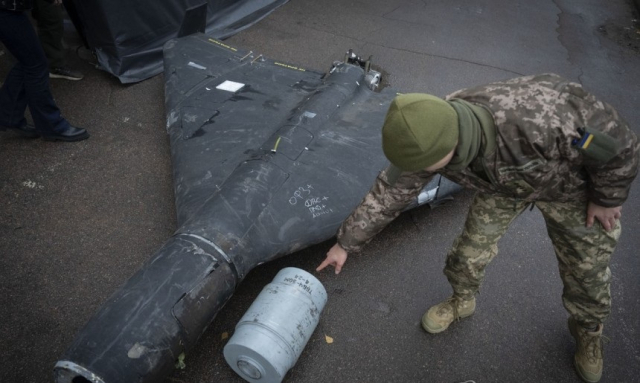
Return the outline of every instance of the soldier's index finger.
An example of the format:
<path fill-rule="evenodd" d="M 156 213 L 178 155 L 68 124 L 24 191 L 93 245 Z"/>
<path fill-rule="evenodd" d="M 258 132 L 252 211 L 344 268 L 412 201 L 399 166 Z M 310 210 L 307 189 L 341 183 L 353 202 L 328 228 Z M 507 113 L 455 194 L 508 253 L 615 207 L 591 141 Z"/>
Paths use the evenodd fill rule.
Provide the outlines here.
<path fill-rule="evenodd" d="M 326 259 L 316 268 L 316 271 L 320 271 L 326 267 L 329 263 L 329 261 L 330 260 Z"/>

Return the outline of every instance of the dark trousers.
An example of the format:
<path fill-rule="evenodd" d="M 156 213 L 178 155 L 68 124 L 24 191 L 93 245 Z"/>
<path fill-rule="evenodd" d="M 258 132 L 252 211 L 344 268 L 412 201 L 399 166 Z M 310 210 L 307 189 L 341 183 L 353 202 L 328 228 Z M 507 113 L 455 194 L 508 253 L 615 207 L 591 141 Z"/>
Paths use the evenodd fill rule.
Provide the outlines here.
<path fill-rule="evenodd" d="M 27 105 L 30 110 L 36 130 L 44 132 L 58 132 L 67 128 L 69 124 L 61 115 L 50 91 L 48 63 L 35 31 L 28 18 L 24 12 L 19 12 L 0 10 L 0 40 L 6 48 L 18 61 L 8 74 L 0 91 L 0 127 L 22 127 L 27 123 L 24 116 Z"/>
<path fill-rule="evenodd" d="M 63 41 L 64 29 L 62 9 L 62 5 L 55 5 L 44 0 L 35 0 L 32 12 L 32 17 L 36 20 L 37 24 L 38 35 L 48 61 L 51 68 L 61 67 L 65 67 L 65 62 Z"/>

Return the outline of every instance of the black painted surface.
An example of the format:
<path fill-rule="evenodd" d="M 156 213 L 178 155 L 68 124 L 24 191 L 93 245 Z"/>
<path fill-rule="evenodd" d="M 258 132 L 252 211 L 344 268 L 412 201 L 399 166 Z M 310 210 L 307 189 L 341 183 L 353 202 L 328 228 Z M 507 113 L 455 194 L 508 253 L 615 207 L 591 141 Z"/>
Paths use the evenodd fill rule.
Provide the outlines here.
<path fill-rule="evenodd" d="M 341 223 L 367 192 L 376 176 L 388 163 L 381 152 L 380 124 L 395 93 L 389 90 L 376 94 L 365 85 L 363 69 L 358 65 L 340 64 L 328 76 L 281 62 L 256 57 L 201 34 L 168 42 L 165 48 L 167 130 L 170 136 L 178 223 L 177 231 L 131 279 L 108 299 L 75 339 L 55 369 L 58 383 L 70 383 L 73 374 L 99 383 L 124 382 L 155 382 L 167 376 L 182 354 L 189 351 L 232 294 L 237 285 L 254 267 L 331 238 Z M 424 190 L 436 192 L 441 177 L 437 176 Z M 240 83 L 242 88 L 230 90 L 222 87 L 230 81 Z M 452 187 L 438 197 L 445 198 L 461 188 Z M 91 374 L 67 367 L 67 363 L 73 363 Z"/>

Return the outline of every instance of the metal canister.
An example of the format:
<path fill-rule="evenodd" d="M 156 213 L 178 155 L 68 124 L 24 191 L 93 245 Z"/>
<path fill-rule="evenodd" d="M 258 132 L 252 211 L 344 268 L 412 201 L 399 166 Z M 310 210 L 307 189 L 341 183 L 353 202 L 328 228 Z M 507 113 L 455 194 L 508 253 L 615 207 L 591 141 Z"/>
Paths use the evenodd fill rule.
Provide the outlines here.
<path fill-rule="evenodd" d="M 281 382 L 288 370 L 293 367 L 318 324 L 320 314 L 324 307 L 327 299 L 327 293 L 320 281 L 308 272 L 295 268 L 284 268 L 275 277 L 272 282 L 265 287 L 238 323 L 234 333 L 224 348 L 225 359 L 235 372 L 247 381 L 264 383 Z"/>

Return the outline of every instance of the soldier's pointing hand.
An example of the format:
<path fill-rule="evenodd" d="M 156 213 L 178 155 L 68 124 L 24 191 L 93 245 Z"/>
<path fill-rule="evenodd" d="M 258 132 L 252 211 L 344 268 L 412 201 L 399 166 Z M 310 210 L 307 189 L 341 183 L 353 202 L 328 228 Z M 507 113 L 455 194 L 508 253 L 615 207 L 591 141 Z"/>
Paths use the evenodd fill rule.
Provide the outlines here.
<path fill-rule="evenodd" d="M 337 243 L 328 251 L 326 259 L 319 265 L 316 271 L 320 271 L 329 265 L 333 266 L 335 269 L 335 274 L 339 274 L 343 266 L 347 259 L 348 253 Z"/>

